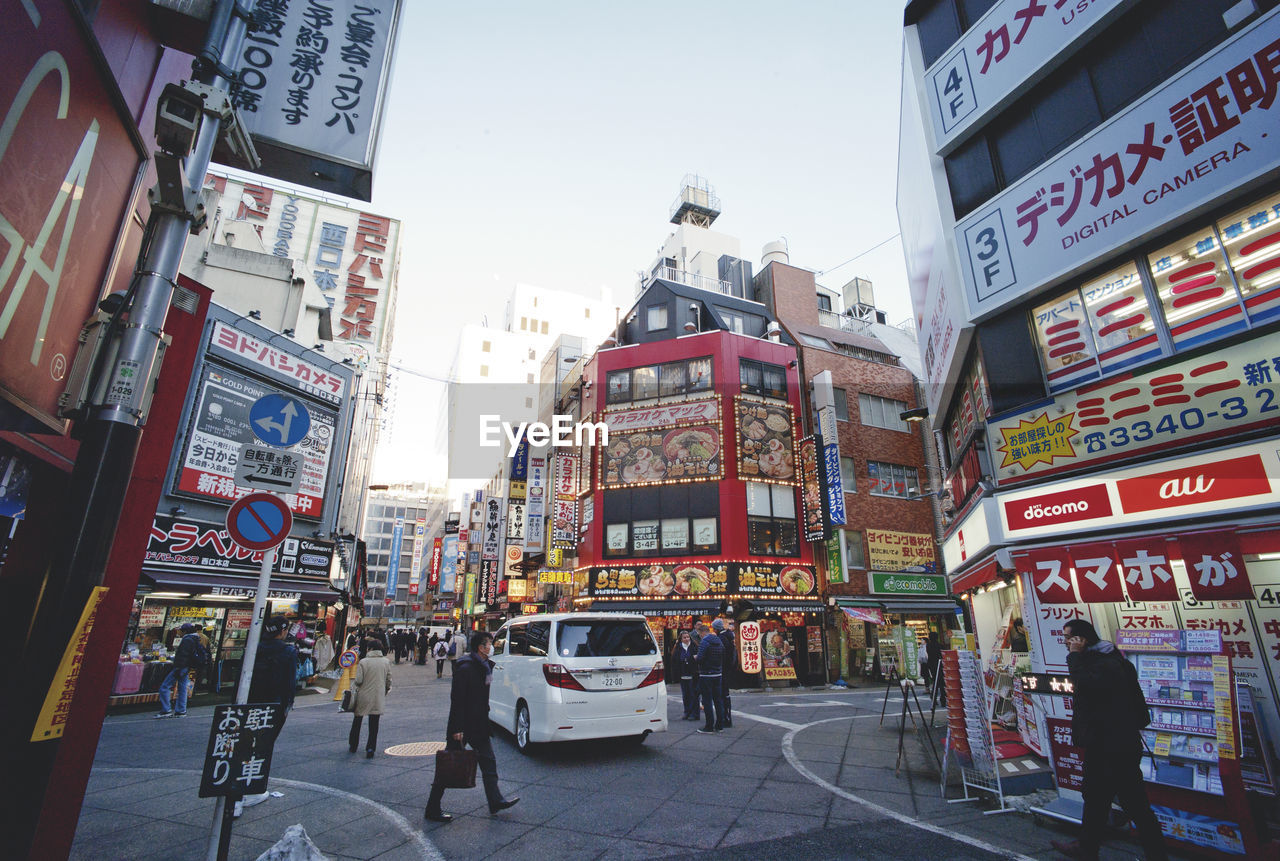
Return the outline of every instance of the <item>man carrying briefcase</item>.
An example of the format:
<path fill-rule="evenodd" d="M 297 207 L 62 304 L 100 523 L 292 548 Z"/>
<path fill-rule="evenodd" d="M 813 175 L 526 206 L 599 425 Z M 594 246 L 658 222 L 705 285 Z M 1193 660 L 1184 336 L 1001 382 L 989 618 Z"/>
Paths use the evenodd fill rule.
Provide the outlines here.
<path fill-rule="evenodd" d="M 491 731 L 488 716 L 493 663 L 489 659 L 492 647 L 492 634 L 477 630 L 470 637 L 470 652 L 457 661 L 453 669 L 450 710 L 447 725 L 447 745 L 449 749 L 461 749 L 464 744 L 471 747 L 477 758 L 491 815 L 516 804 L 520 798 L 504 799 L 499 789 L 495 755 L 490 737 Z M 438 774 L 432 786 L 424 814 L 425 819 L 438 822 L 450 822 L 453 816 L 442 811 L 441 803 L 446 785 Z"/>

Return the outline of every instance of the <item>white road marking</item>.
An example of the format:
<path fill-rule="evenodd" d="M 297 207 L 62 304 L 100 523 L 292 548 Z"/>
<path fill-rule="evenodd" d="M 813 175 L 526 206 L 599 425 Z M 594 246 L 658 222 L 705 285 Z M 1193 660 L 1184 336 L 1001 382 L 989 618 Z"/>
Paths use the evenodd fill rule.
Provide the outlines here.
<path fill-rule="evenodd" d="M 775 708 L 780 707 L 821 707 L 826 706 L 851 707 L 853 704 L 845 702 L 826 700 L 821 701 L 807 702 L 790 702 L 768 703 L 758 705 L 757 707 Z"/>
<path fill-rule="evenodd" d="M 318 784 L 289 779 L 272 777 L 269 782 L 272 786 L 281 785 L 314 791 L 345 801 L 361 804 L 370 807 L 387 818 L 419 850 L 424 861 L 445 861 L 444 857 L 434 845 L 423 833 L 397 812 L 377 802 L 353 793 Z M 92 769 L 94 773 L 132 773 L 169 774 L 191 774 L 199 777 L 200 771 L 189 769 L 155 768 L 104 767 Z"/>

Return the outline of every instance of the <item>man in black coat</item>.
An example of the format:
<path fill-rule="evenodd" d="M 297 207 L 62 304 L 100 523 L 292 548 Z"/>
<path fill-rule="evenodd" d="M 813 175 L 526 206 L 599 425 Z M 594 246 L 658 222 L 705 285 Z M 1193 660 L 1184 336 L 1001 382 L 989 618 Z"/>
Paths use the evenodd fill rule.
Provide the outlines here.
<path fill-rule="evenodd" d="M 1074 618 L 1063 626 L 1069 652 L 1067 660 L 1074 690 L 1072 726 L 1073 744 L 1083 749 L 1083 808 L 1081 837 L 1077 843 L 1052 842 L 1056 849 L 1071 858 L 1097 859 L 1113 798 L 1117 798 L 1135 826 L 1147 859 L 1167 859 L 1160 827 L 1146 795 L 1139 763 L 1144 748 L 1139 731 L 1150 723 L 1150 714 L 1134 667 L 1110 641 L 1101 640 L 1091 622 Z"/>
<path fill-rule="evenodd" d="M 734 633 L 728 629 L 724 620 L 718 618 L 713 621 L 712 626 L 713 631 L 721 641 L 724 648 L 721 683 L 723 709 L 719 729 L 732 727 L 732 719 L 730 688 L 730 678 L 731 672 L 737 665 Z"/>
<path fill-rule="evenodd" d="M 289 624 L 284 617 L 275 616 L 264 622 L 254 663 L 248 698 L 248 703 L 277 703 L 283 705 L 284 709 L 275 725 L 274 733 L 276 741 L 289 712 L 294 705 L 297 679 L 298 655 L 296 647 L 287 643 L 285 636 Z M 268 791 L 235 802 L 234 815 L 238 817 L 243 809 L 266 801 L 270 796 Z"/>
<path fill-rule="evenodd" d="M 697 656 L 700 687 L 705 724 L 696 731 L 704 734 L 722 731 L 724 711 L 722 679 L 725 652 L 723 643 L 705 622 L 699 622 L 695 628 L 700 637 Z"/>
<path fill-rule="evenodd" d="M 447 747 L 460 750 L 465 743 L 476 752 L 491 815 L 516 804 L 520 798 L 504 799 L 499 789 L 495 755 L 490 737 L 491 729 L 488 714 L 493 662 L 488 659 L 492 649 L 492 634 L 478 630 L 471 635 L 470 652 L 458 660 L 453 668 L 450 709 L 447 722 Z M 439 822 L 449 822 L 454 817 L 440 808 L 445 787 L 437 783 L 433 783 L 423 818 Z"/>

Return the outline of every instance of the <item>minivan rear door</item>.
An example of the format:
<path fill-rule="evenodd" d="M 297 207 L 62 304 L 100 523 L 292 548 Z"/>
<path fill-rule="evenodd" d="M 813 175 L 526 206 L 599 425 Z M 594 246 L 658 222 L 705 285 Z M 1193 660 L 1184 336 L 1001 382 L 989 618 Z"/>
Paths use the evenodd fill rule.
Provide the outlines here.
<path fill-rule="evenodd" d="M 556 622 L 555 655 L 546 660 L 562 664 L 584 691 L 563 691 L 563 701 L 567 715 L 576 718 L 610 717 L 652 712 L 656 709 L 661 683 L 643 685 L 661 656 L 648 626 L 643 620 L 585 617 Z"/>

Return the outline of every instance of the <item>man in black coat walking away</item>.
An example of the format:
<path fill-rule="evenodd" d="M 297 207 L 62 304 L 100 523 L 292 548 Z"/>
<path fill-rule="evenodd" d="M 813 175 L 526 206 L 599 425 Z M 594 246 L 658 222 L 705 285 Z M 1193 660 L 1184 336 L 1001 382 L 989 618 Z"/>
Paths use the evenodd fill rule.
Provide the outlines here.
<path fill-rule="evenodd" d="M 1111 642 L 1101 640 L 1092 624 L 1082 619 L 1069 620 L 1063 627 L 1069 652 L 1067 660 L 1074 690 L 1072 726 L 1073 744 L 1083 749 L 1083 808 L 1081 837 L 1077 843 L 1052 841 L 1054 847 L 1068 857 L 1096 861 L 1113 799 L 1117 798 L 1135 826 L 1148 861 L 1167 859 L 1161 829 L 1146 795 L 1140 765 L 1143 748 L 1140 731 L 1150 723 L 1150 713 L 1134 667 Z"/>
<path fill-rule="evenodd" d="M 734 633 L 727 628 L 724 619 L 716 618 L 712 624 L 712 629 L 724 646 L 724 654 L 722 662 L 722 675 L 721 679 L 722 701 L 723 709 L 717 729 L 732 728 L 732 720 L 730 688 L 730 678 L 731 672 L 737 665 Z"/>
<path fill-rule="evenodd" d="M 496 762 L 491 740 L 491 729 L 488 715 L 493 663 L 488 659 L 492 649 L 492 634 L 478 630 L 471 635 L 469 653 L 458 659 L 453 668 L 450 709 L 447 724 L 447 746 L 452 749 L 468 745 L 476 752 L 491 815 L 517 804 L 519 798 L 504 799 L 499 789 Z M 441 804 L 445 788 L 438 783 L 433 783 L 424 814 L 425 819 L 447 823 L 453 819 L 451 814 L 443 812 Z"/>

